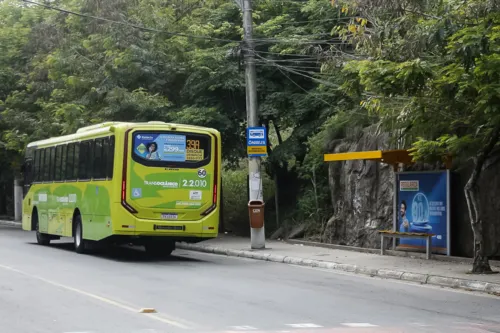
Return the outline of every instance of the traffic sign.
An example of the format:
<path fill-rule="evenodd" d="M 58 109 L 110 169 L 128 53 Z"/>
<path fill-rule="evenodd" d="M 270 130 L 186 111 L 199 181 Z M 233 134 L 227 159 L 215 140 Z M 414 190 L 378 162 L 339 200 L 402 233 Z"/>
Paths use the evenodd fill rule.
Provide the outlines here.
<path fill-rule="evenodd" d="M 249 157 L 263 157 L 267 156 L 267 131 L 266 127 L 248 127 L 247 130 L 247 153 Z"/>

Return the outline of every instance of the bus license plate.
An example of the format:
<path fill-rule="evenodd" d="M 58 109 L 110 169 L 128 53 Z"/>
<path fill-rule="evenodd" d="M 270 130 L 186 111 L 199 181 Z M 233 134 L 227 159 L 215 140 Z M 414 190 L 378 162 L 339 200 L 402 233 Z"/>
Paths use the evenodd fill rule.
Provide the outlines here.
<path fill-rule="evenodd" d="M 167 220 L 177 220 L 178 218 L 178 214 L 174 213 L 162 213 L 161 216 L 162 219 Z"/>

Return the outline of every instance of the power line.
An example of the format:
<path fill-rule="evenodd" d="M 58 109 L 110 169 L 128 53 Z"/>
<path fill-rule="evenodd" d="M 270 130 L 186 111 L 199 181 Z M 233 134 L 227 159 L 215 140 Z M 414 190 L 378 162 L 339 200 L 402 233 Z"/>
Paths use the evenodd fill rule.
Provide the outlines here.
<path fill-rule="evenodd" d="M 339 41 L 335 42 L 336 38 L 337 37 L 329 39 L 321 40 L 302 40 L 298 39 L 294 40 L 291 39 L 287 40 L 281 39 L 253 39 L 254 42 L 256 42 L 261 45 L 266 44 L 278 43 L 279 44 L 291 44 L 308 45 L 308 44 L 312 45 L 316 44 L 335 45 L 344 45 L 349 44 L 343 41 Z"/>
<path fill-rule="evenodd" d="M 241 40 L 233 40 L 207 36 L 193 35 L 181 33 L 171 32 L 146 27 L 126 22 L 117 21 L 101 17 L 90 15 L 85 14 L 56 7 L 47 4 L 39 3 L 34 1 L 28 0 L 22 0 L 23 2 L 31 4 L 42 7 L 47 9 L 56 11 L 85 18 L 89 18 L 92 19 L 134 28 L 140 30 L 148 32 L 159 33 L 174 36 L 193 38 L 200 39 L 217 41 L 230 42 L 241 42 Z"/>
<path fill-rule="evenodd" d="M 313 23 L 320 23 L 337 21 L 341 20 L 354 19 L 358 18 L 360 16 L 341 16 L 343 17 L 339 17 L 330 19 L 310 20 L 299 21 L 283 22 L 273 22 L 274 24 L 279 25 L 292 25 L 296 24 Z M 268 22 L 264 22 L 257 24 L 259 25 L 267 23 Z"/>
<path fill-rule="evenodd" d="M 302 35 L 282 36 L 272 37 L 254 38 L 253 41 L 266 42 L 284 42 L 288 43 L 299 42 L 316 42 L 321 43 L 325 41 L 322 39 L 306 39 L 312 37 L 323 37 L 326 41 L 342 40 L 341 37 L 335 37 L 327 38 L 332 35 L 328 32 L 323 32 L 325 33 L 317 34 Z"/>
<path fill-rule="evenodd" d="M 332 82 L 327 81 L 320 79 L 314 77 L 303 73 L 301 73 L 306 71 L 303 71 L 295 70 L 282 65 L 276 64 L 269 60 L 257 54 L 255 54 L 255 56 L 271 64 L 277 68 L 281 69 L 294 74 L 305 77 L 330 87 L 338 88 L 341 86 L 332 83 Z M 319 73 L 306 72 L 314 75 Z"/>
<path fill-rule="evenodd" d="M 289 75 L 285 73 L 282 69 L 278 68 L 281 73 L 290 81 L 300 89 L 306 93 L 307 94 L 322 102 L 331 107 L 333 107 L 334 106 L 320 97 L 317 96 L 304 88 L 292 79 Z"/>
<path fill-rule="evenodd" d="M 321 69 L 317 66 L 316 67 L 310 66 L 300 66 L 280 65 L 286 67 L 288 67 L 287 68 L 299 71 L 303 71 L 307 73 L 313 73 L 307 70 L 317 70 Z M 256 62 L 259 64 L 262 64 L 262 66 L 270 66 L 274 67 L 274 64 L 268 63 L 264 61 L 257 60 Z M 316 74 L 321 75 L 326 75 L 323 73 L 319 73 L 319 72 Z"/>
<path fill-rule="evenodd" d="M 307 0 L 258 0 L 258 2 L 276 3 L 283 3 L 300 4 L 305 4 L 309 1 Z M 325 2 L 328 2 L 328 0 L 325 0 Z"/>
<path fill-rule="evenodd" d="M 300 57 L 302 57 L 302 59 L 321 59 L 321 57 L 312 55 L 302 54 L 283 53 L 268 51 L 261 51 L 255 50 L 254 52 L 258 54 L 266 54 L 283 56 Z M 294 61 L 298 59 L 290 59 L 290 61 Z"/>
<path fill-rule="evenodd" d="M 231 43 L 239 43 L 243 41 L 239 40 L 236 40 L 207 36 L 196 35 L 166 31 L 142 26 L 128 22 L 118 21 L 102 17 L 91 15 L 81 13 L 45 4 L 29 0 L 22 0 L 23 2 L 42 7 L 46 9 L 57 11 L 63 13 L 110 23 L 129 27 L 148 32 L 170 35 L 171 36 L 175 36 L 213 41 L 217 41 Z M 338 38 L 334 37 L 334 38 L 322 40 L 295 39 L 273 38 L 256 38 L 251 40 L 260 44 L 276 43 L 293 44 L 326 44 L 330 45 L 339 44 L 343 44 L 343 42 L 339 43 L 331 43 Z M 303 36 L 296 36 L 297 39 Z"/>

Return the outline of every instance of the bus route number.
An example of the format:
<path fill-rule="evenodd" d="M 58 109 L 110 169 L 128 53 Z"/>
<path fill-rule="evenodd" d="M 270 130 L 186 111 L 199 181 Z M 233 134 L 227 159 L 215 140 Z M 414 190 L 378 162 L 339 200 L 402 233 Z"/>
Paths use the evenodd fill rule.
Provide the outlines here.
<path fill-rule="evenodd" d="M 200 141 L 198 140 L 187 140 L 187 149 L 200 149 Z"/>

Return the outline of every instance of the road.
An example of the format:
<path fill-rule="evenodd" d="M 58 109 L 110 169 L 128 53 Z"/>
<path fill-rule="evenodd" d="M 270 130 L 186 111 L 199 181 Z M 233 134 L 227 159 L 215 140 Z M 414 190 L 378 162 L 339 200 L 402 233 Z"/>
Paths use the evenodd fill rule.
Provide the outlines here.
<path fill-rule="evenodd" d="M 275 263 L 176 250 L 171 258 L 163 260 L 149 259 L 141 249 L 117 248 L 105 253 L 89 255 L 79 255 L 73 252 L 70 240 L 56 242 L 48 247 L 35 245 L 35 234 L 10 227 L 0 227 L 0 332 L 5 333 L 70 333 L 80 332 L 105 333 L 214 332 L 288 332 L 292 333 L 313 332 L 319 333 L 336 332 L 356 333 L 361 332 L 500 332 L 500 298 L 489 296 L 334 272 Z M 154 308 L 157 313 L 140 313 L 142 308 Z"/>

